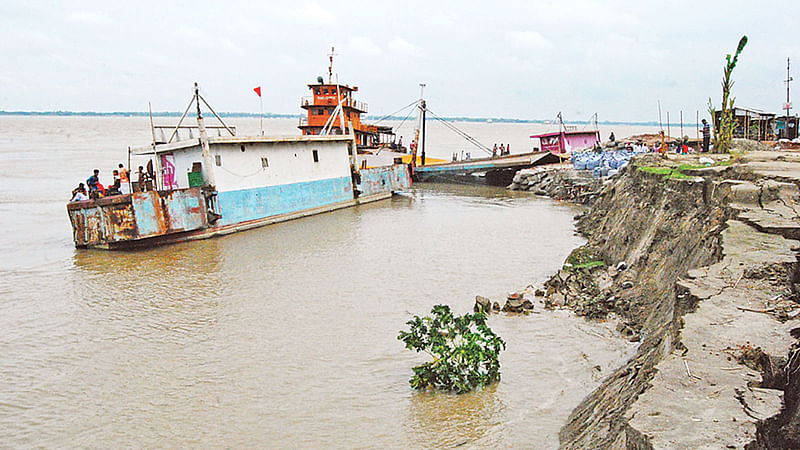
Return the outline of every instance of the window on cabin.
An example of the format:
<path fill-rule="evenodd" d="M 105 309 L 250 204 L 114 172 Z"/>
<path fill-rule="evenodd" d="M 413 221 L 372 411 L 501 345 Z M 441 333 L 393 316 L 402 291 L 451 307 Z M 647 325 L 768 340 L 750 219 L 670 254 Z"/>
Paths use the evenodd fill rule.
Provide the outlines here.
<path fill-rule="evenodd" d="M 329 93 L 327 88 L 322 90 L 323 94 L 327 94 L 326 95 Z"/>
<path fill-rule="evenodd" d="M 266 168 L 269 167 L 268 158 L 266 157 L 261 157 L 261 162 L 262 168 Z"/>
<path fill-rule="evenodd" d="M 215 155 L 215 162 L 216 166 L 220 166 L 222 165 L 221 160 L 221 155 Z"/>
<path fill-rule="evenodd" d="M 314 91 L 315 95 L 320 95 L 320 89 L 318 88 L 317 87 Z"/>
<path fill-rule="evenodd" d="M 319 162 L 318 150 L 314 149 L 316 150 L 312 150 L 312 154 L 314 162 L 317 163 Z"/>

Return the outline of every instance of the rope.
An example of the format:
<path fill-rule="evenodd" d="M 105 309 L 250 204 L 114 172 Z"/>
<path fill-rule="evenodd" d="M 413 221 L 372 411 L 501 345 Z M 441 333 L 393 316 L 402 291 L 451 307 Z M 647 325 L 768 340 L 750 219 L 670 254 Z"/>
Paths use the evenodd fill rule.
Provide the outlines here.
<path fill-rule="evenodd" d="M 410 110 L 408 114 L 406 116 L 400 123 L 400 124 L 395 127 L 396 130 L 399 130 L 406 121 L 411 115 L 413 112 L 413 110 Z"/>
<path fill-rule="evenodd" d="M 427 113 L 428 111 L 434 119 L 439 121 L 445 125 L 457 134 L 465 139 L 480 149 L 491 155 L 493 151 L 487 147 L 465 132 L 459 129 L 452 124 L 429 109 L 427 109 Z"/>
<path fill-rule="evenodd" d="M 234 176 L 241 178 L 248 178 L 256 175 L 263 172 L 263 168 L 258 170 L 255 172 L 251 174 L 247 175 L 240 175 L 230 171 L 225 168 L 221 166 L 218 168 Z"/>
<path fill-rule="evenodd" d="M 375 124 L 379 123 L 384 120 L 388 119 L 408 108 L 414 106 L 418 104 L 419 100 L 415 100 L 415 101 L 388 115 L 384 116 L 380 118 L 375 122 L 374 121 Z M 409 115 L 410 117 L 410 112 Z"/>

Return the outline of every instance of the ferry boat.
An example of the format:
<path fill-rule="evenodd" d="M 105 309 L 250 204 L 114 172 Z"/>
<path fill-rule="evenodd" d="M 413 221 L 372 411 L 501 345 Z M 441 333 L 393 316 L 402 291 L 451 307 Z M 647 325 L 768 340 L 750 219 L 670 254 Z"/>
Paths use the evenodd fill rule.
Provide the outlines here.
<path fill-rule="evenodd" d="M 356 158 L 358 135 L 351 132 L 355 127 L 345 114 L 339 114 L 340 133 L 331 132 L 331 127 L 299 136 L 237 136 L 235 130 L 227 126 L 200 94 L 196 83 L 194 97 L 168 139 L 157 140 L 153 126 L 153 144 L 133 152 L 149 158 L 154 167 L 155 190 L 144 190 L 133 182 L 133 193 L 70 203 L 67 208 L 72 226 L 75 246 L 81 248 L 119 249 L 145 247 L 211 237 L 388 198 L 395 192 L 410 188 L 411 180 L 408 165 L 395 164 L 361 170 Z M 210 137 L 201 112 L 201 101 L 223 125 L 212 129 L 229 134 Z M 186 127 L 181 124 L 194 102 L 197 109 L 197 127 Z M 176 139 L 185 128 L 189 128 L 188 139 Z M 192 137 L 193 128 L 199 134 Z"/>

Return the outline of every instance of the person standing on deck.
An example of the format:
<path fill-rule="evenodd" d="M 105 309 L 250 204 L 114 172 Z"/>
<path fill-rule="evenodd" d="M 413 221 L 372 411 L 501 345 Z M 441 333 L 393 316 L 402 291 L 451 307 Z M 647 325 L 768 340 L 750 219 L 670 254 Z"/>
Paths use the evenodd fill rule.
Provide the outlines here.
<path fill-rule="evenodd" d="M 705 153 L 709 152 L 710 138 L 710 125 L 708 124 L 706 119 L 702 119 L 703 128 L 702 129 L 703 141 L 702 152 Z"/>
<path fill-rule="evenodd" d="M 139 192 L 143 192 L 147 189 L 145 189 L 146 185 L 147 175 L 144 171 L 144 170 L 143 166 L 139 166 L 138 171 L 138 182 L 137 186 Z"/>
<path fill-rule="evenodd" d="M 497 152 L 498 148 L 497 144 L 495 143 L 493 148 L 492 157 L 496 157 L 497 156 Z"/>
<path fill-rule="evenodd" d="M 130 171 L 120 162 L 119 167 L 120 184 L 119 189 L 122 194 L 130 194 Z"/>
<path fill-rule="evenodd" d="M 505 155 L 505 147 L 503 143 L 501 143 L 500 146 L 500 155 L 503 156 Z"/>

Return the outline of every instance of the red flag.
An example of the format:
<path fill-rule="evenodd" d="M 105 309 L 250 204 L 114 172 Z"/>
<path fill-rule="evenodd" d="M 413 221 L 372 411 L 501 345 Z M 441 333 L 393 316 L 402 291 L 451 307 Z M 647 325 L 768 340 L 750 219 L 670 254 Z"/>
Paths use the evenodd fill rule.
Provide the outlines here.
<path fill-rule="evenodd" d="M 253 89 L 256 94 L 260 97 L 261 97 L 261 88 L 262 87 L 258 86 Z"/>

